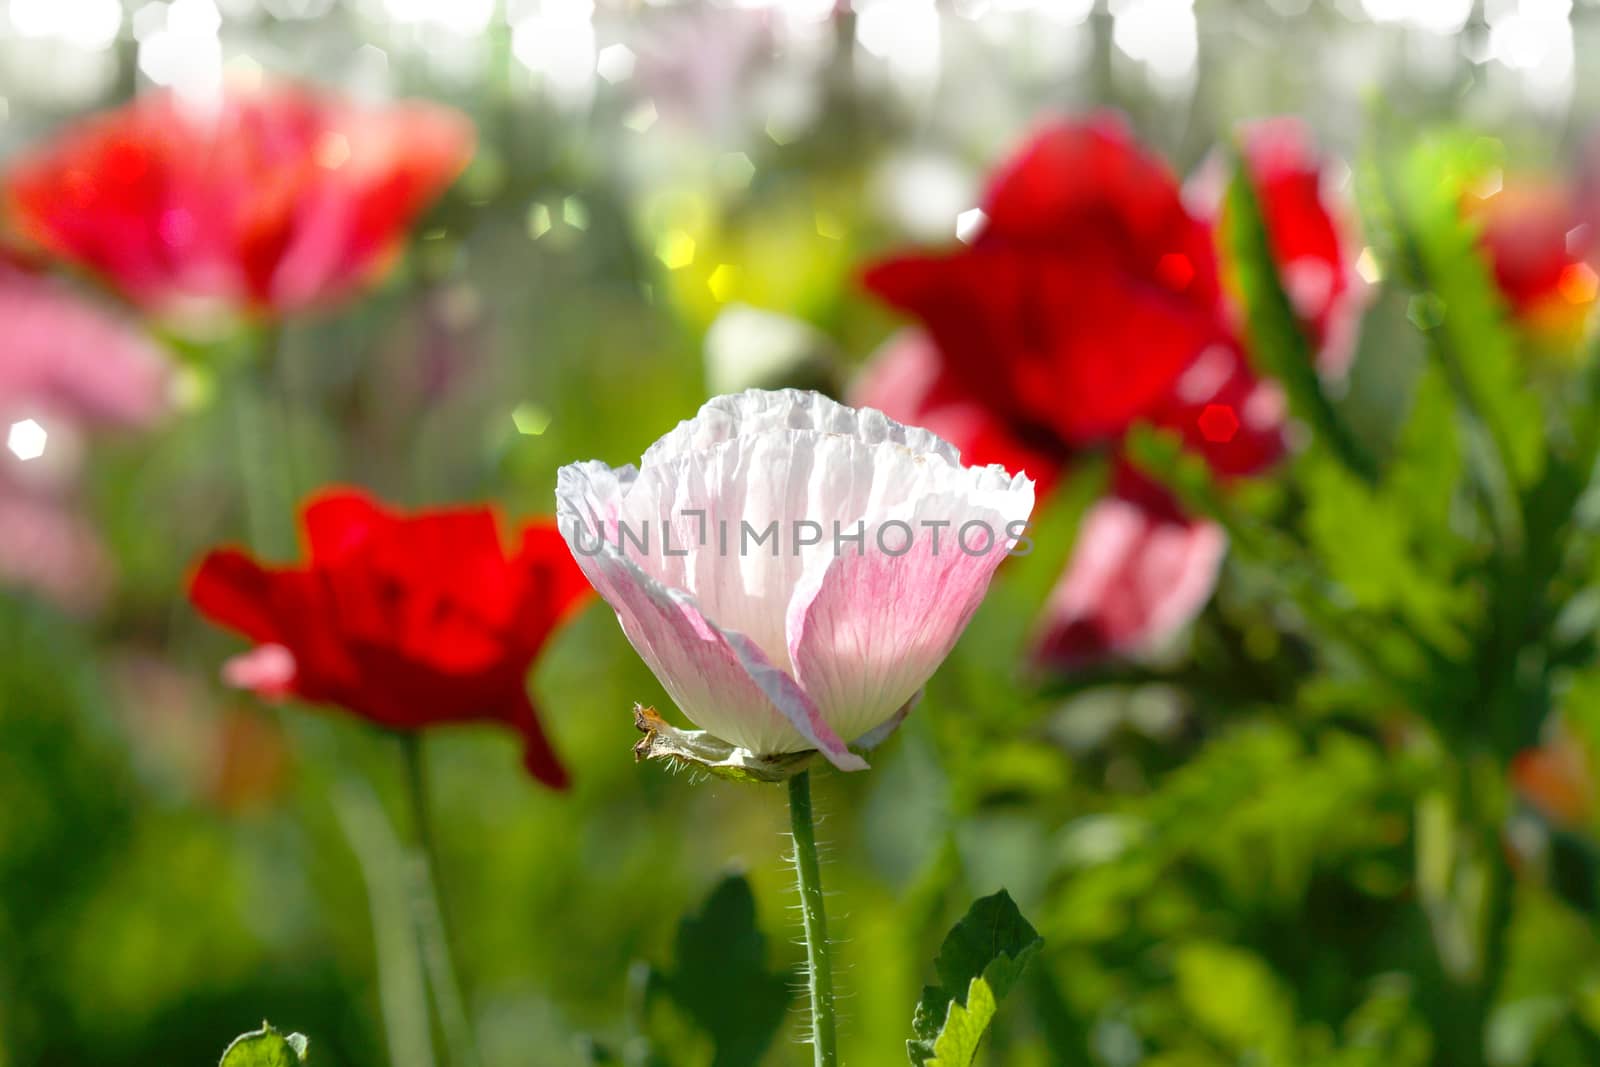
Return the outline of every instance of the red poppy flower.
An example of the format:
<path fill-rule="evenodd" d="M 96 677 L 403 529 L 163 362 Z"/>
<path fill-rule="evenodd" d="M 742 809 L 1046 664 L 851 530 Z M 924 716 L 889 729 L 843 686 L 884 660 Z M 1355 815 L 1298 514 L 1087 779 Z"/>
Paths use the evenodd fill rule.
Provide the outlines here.
<path fill-rule="evenodd" d="M 1600 292 L 1600 280 L 1587 258 L 1594 252 L 1592 229 L 1584 223 L 1569 191 L 1555 184 L 1526 180 L 1507 184 L 1492 195 L 1482 198 L 1467 196 L 1465 210 L 1481 224 L 1480 242 L 1490 261 L 1497 285 L 1518 320 L 1538 338 L 1557 343 L 1576 343 Z"/>
<path fill-rule="evenodd" d="M 1098 443 L 1116 448 L 1125 430 L 1140 420 L 1173 430 L 1224 479 L 1256 473 L 1279 460 L 1285 449 L 1282 391 L 1253 374 L 1234 331 L 1236 315 L 1221 290 L 1211 221 L 1191 213 L 1171 172 L 1137 145 L 1120 120 L 1105 116 L 1051 127 L 1031 141 L 992 183 L 984 202 L 985 225 L 969 247 L 943 256 L 906 256 L 875 266 L 864 275 L 867 289 L 919 318 L 925 328 L 890 341 L 852 398 L 947 436 L 969 461 L 1023 469 L 1047 488 L 1079 451 Z M 1190 620 L 1210 596 L 1225 542 L 1220 529 L 1184 516 L 1166 491 L 1119 460 L 1111 498 L 1090 511 L 1068 571 L 1051 597 L 1037 646 L 1041 659 L 1064 664 L 1151 645 Z M 1340 369 L 1358 305 L 1350 243 L 1329 205 L 1309 138 L 1293 123 L 1267 123 L 1246 133 L 1246 153 L 1285 281 L 1326 370 Z"/>
<path fill-rule="evenodd" d="M 97 273 L 131 301 L 162 315 L 225 311 L 265 315 L 290 313 L 342 296 L 384 270 L 408 227 L 460 172 L 472 152 L 473 134 L 469 120 L 454 110 L 422 102 L 370 108 L 294 86 L 277 86 L 258 91 L 229 91 L 214 107 L 201 108 L 171 92 L 156 92 L 76 124 L 16 162 L 4 183 L 9 212 L 22 232 L 55 255 Z"/>
<path fill-rule="evenodd" d="M 500 722 L 524 737 L 526 766 L 536 778 L 559 789 L 569 780 L 544 735 L 525 688 L 526 674 L 549 635 L 590 590 L 552 520 L 525 525 L 513 555 L 504 551 L 494 512 L 484 507 L 395 515 L 358 491 L 332 490 L 313 499 L 302 511 L 310 558 L 303 565 L 269 569 L 235 548 L 210 552 L 191 579 L 190 599 L 205 616 L 255 642 L 257 647 L 224 668 L 229 681 L 267 697 L 292 695 L 309 702 L 336 705 L 391 730 L 415 730 L 446 723 Z"/>
<path fill-rule="evenodd" d="M 1014 426 L 974 396 L 955 378 L 942 354 L 927 333 L 910 328 L 889 339 L 851 389 L 851 404 L 876 408 L 905 423 L 933 431 L 960 448 L 964 463 L 975 465 L 998 464 L 1013 473 L 1023 472 L 1035 480 L 1042 495 L 1058 481 L 1071 455 L 1066 445 L 1047 431 L 1029 435 L 1026 428 Z"/>
<path fill-rule="evenodd" d="M 1050 127 L 1031 141 L 994 179 L 982 204 L 987 221 L 968 247 L 944 255 L 912 255 L 878 264 L 865 272 L 865 286 L 888 303 L 918 316 L 937 343 L 955 383 L 1013 426 L 1075 446 L 1116 437 L 1162 398 L 1201 351 L 1228 338 L 1210 229 L 1185 209 L 1177 182 L 1165 165 L 1142 150 L 1120 120 L 1109 115 Z"/>

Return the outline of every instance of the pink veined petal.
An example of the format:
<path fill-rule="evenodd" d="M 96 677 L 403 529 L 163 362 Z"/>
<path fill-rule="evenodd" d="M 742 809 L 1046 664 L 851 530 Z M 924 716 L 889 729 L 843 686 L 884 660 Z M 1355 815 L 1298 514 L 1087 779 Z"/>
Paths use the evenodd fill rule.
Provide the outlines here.
<path fill-rule="evenodd" d="M 691 593 L 704 612 L 722 628 L 742 633 L 755 642 L 775 665 L 788 669 L 787 611 L 802 573 L 831 551 L 835 530 L 847 535 L 869 516 L 885 514 L 969 476 L 939 452 L 919 451 L 897 439 L 908 434 L 873 433 L 873 425 L 899 426 L 874 413 L 867 421 L 869 438 L 788 426 L 737 436 L 654 460 L 639 473 L 619 506 L 619 518 L 633 530 L 653 529 L 656 538 L 643 550 L 630 543 L 626 553 L 646 572 L 668 587 Z M 670 523 L 674 548 L 669 552 L 659 536 Z"/>
<path fill-rule="evenodd" d="M 853 410 L 813 393 L 753 391 L 714 400 L 647 451 L 641 470 L 617 471 L 592 462 L 563 468 L 557 488 L 562 531 L 597 590 L 611 603 L 631 641 L 690 719 L 715 736 L 761 755 L 817 748 L 843 770 L 866 767 L 846 746 L 903 711 L 963 628 L 1004 550 L 979 556 L 928 552 L 934 563 L 881 553 L 878 570 L 851 568 L 847 538 L 865 538 L 890 516 L 937 519 L 952 530 L 974 516 L 1004 539 L 1010 520 L 1025 519 L 1032 506 L 1032 483 L 998 468 L 963 468 L 953 447 L 924 430 L 903 426 L 875 410 Z M 840 678 L 827 677 L 825 644 L 848 631 L 854 639 L 882 641 Z M 798 670 L 797 652 L 803 652 L 820 688 Z M 745 543 L 746 526 L 772 540 Z"/>
<path fill-rule="evenodd" d="M 761 755 L 817 748 L 841 770 L 865 769 L 865 765 L 822 720 L 812 699 L 753 641 L 736 631 L 724 630 L 706 617 L 692 594 L 665 586 L 618 550 L 614 530 L 623 491 L 637 475 L 630 467 L 615 473 L 601 463 L 585 463 L 562 469 L 558 498 L 562 531 L 588 579 L 615 611 L 627 637 L 681 710 L 703 729 L 724 740 Z M 607 531 L 604 545 L 597 548 L 601 531 Z"/>
<path fill-rule="evenodd" d="M 788 615 L 789 651 L 796 678 L 840 735 L 854 739 L 870 735 L 905 709 L 950 652 L 986 593 L 989 582 L 1013 541 L 1007 524 L 1026 520 L 1033 503 L 1032 484 L 1021 476 L 983 494 L 1005 510 L 976 503 L 980 491 L 956 489 L 924 496 L 914 507 L 869 525 L 863 550 L 846 549 L 823 565 L 809 569 L 797 587 Z M 960 547 L 964 527 L 969 551 Z M 957 476 L 980 473 L 956 470 Z"/>
<path fill-rule="evenodd" d="M 917 453 L 933 453 L 958 466 L 961 456 L 950 443 L 925 429 L 902 424 L 873 408 L 850 408 L 818 393 L 791 389 L 772 391 L 753 390 L 717 397 L 705 403 L 693 419 L 685 420 L 647 449 L 640 467 L 644 470 L 687 453 L 707 449 L 722 443 L 782 430 L 810 431 L 847 437 L 868 445 L 884 443 L 897 444 Z"/>
<path fill-rule="evenodd" d="M 1192 620 L 1211 596 L 1226 548 L 1226 535 L 1212 522 L 1160 517 L 1129 501 L 1111 498 L 1098 502 L 1084 519 L 1072 560 L 1045 607 L 1045 626 L 1036 647 L 1039 659 L 1056 664 L 1071 665 L 1115 653 L 1132 653 L 1150 648 Z"/>

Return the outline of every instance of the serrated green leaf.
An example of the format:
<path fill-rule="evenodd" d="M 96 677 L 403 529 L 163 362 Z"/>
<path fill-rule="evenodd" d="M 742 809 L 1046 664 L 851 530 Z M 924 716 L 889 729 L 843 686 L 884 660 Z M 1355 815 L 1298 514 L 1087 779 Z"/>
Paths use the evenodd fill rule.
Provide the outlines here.
<path fill-rule="evenodd" d="M 993 989 L 981 978 L 973 978 L 966 989 L 963 1002 L 949 999 L 944 1020 L 932 1038 L 918 1038 L 908 1043 L 912 1062 L 925 1067 L 971 1067 L 981 1041 L 996 1013 L 997 1003 Z"/>
<path fill-rule="evenodd" d="M 242 1035 L 232 1042 L 222 1056 L 219 1067 L 298 1067 L 307 1060 L 308 1041 L 303 1035 L 296 1033 L 283 1035 L 264 1022 L 262 1029 Z"/>
<path fill-rule="evenodd" d="M 1250 357 L 1257 368 L 1278 378 L 1284 386 L 1292 411 L 1313 428 L 1319 438 L 1348 469 L 1369 483 L 1377 481 L 1377 466 L 1369 452 L 1341 418 L 1323 390 L 1312 345 L 1283 285 L 1276 263 L 1266 220 L 1245 164 L 1238 160 L 1227 192 L 1224 243 L 1245 313 Z"/>
<path fill-rule="evenodd" d="M 767 970 L 766 941 L 756 923 L 755 901 L 749 883 L 742 875 L 730 875 L 717 885 L 700 911 L 685 918 L 678 929 L 674 970 L 655 974 L 650 986 L 651 994 L 665 996 L 714 1041 L 713 1067 L 744 1067 L 759 1061 L 784 1021 L 792 995 L 786 976 Z"/>
<path fill-rule="evenodd" d="M 1392 175 L 1373 175 L 1367 186 L 1369 215 L 1376 220 L 1395 273 L 1415 291 L 1413 321 L 1426 335 L 1434 353 L 1468 412 L 1483 424 L 1515 487 L 1527 487 L 1536 480 L 1544 462 L 1544 420 L 1538 396 L 1529 386 L 1515 334 L 1509 322 L 1506 305 L 1479 245 L 1477 228 L 1463 212 L 1463 202 L 1475 180 L 1496 164 L 1500 146 L 1482 138 L 1438 136 L 1421 141 Z"/>
<path fill-rule="evenodd" d="M 1418 483 L 1426 473 L 1444 474 L 1433 455 L 1419 470 L 1393 469 L 1381 488 L 1374 489 L 1322 455 L 1309 455 L 1298 468 L 1308 499 L 1302 523 L 1306 538 L 1330 577 L 1348 594 L 1355 607 L 1379 617 L 1398 617 L 1410 632 L 1455 655 L 1466 655 L 1469 647 L 1463 622 L 1473 611 L 1474 593 L 1459 582 L 1456 566 L 1461 563 L 1448 549 L 1461 542 L 1448 530 L 1449 481 L 1436 482 L 1424 493 Z M 1440 510 L 1436 499 L 1442 497 L 1446 505 Z"/>
<path fill-rule="evenodd" d="M 997 999 L 1004 999 L 1020 976 L 1028 960 L 1044 943 L 1037 932 L 1022 915 L 1007 891 L 1001 890 L 975 902 L 964 917 L 948 934 L 935 961 L 936 971 L 943 987 L 959 999 L 972 978 L 981 977 L 988 983 Z"/>
<path fill-rule="evenodd" d="M 1042 939 L 1019 911 L 1004 889 L 978 900 L 947 935 L 934 965 L 941 984 L 926 987 L 912 1017 L 912 1038 L 907 1042 L 908 1056 L 915 1067 L 963 1067 L 971 1062 L 979 1040 L 994 1015 L 996 1004 L 1016 985 L 1032 956 L 1044 945 Z"/>

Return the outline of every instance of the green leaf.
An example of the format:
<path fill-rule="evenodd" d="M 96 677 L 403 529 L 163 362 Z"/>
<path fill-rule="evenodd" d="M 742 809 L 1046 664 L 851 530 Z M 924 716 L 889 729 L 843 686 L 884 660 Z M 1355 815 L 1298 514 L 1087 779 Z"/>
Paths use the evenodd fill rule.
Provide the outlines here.
<path fill-rule="evenodd" d="M 713 890 L 701 911 L 682 920 L 677 935 L 675 968 L 670 972 L 655 972 L 650 985 L 650 994 L 665 996 L 715 1042 L 714 1067 L 742 1067 L 759 1062 L 784 1021 L 792 995 L 786 976 L 767 970 L 766 941 L 757 926 L 754 897 L 747 880 L 741 875 L 729 875 Z"/>
<path fill-rule="evenodd" d="M 1289 991 L 1259 957 L 1243 949 L 1216 942 L 1192 942 L 1177 949 L 1174 963 L 1179 999 L 1198 1026 L 1221 1045 L 1242 1057 L 1253 1053 L 1267 1062 L 1285 1062 L 1284 1056 L 1292 1049 L 1295 1035 L 1294 1005 Z"/>
<path fill-rule="evenodd" d="M 946 1020 L 934 1039 L 931 1058 L 921 1061 L 926 1067 L 966 1067 L 974 1061 L 980 1042 L 995 1014 L 997 1006 L 994 992 L 982 978 L 973 978 L 969 985 L 964 1004 L 953 1000 L 949 1002 Z M 913 1062 L 918 1062 L 913 1052 Z"/>
<path fill-rule="evenodd" d="M 1348 470 L 1370 483 L 1377 481 L 1377 463 L 1335 410 L 1323 389 L 1317 369 L 1315 352 L 1284 288 L 1273 253 L 1268 225 L 1246 167 L 1236 156 L 1235 172 L 1227 192 L 1224 241 L 1245 311 L 1250 355 L 1257 368 L 1276 377 L 1284 385 L 1292 410 L 1311 427 Z"/>
<path fill-rule="evenodd" d="M 1458 657 L 1468 654 L 1467 629 L 1475 612 L 1475 593 L 1460 581 L 1461 561 L 1449 549 L 1460 542 L 1447 531 L 1448 514 L 1438 507 L 1438 497 L 1448 503 L 1451 480 L 1436 481 L 1424 492 L 1421 475 L 1430 472 L 1444 476 L 1439 457 L 1432 456 L 1417 470 L 1404 465 L 1412 458 L 1404 453 L 1378 491 L 1320 453 L 1308 455 L 1298 468 L 1308 498 L 1303 520 L 1306 539 L 1329 574 L 1349 596 L 1355 607 L 1376 617 L 1399 617 L 1407 631 Z"/>
<path fill-rule="evenodd" d="M 1478 231 L 1462 210 L 1476 180 L 1497 164 L 1500 147 L 1489 139 L 1460 136 L 1437 136 L 1423 140 L 1393 174 L 1371 174 L 1367 183 L 1368 214 L 1374 219 L 1392 269 L 1415 293 L 1411 318 L 1427 337 L 1434 354 L 1467 412 L 1486 432 L 1515 489 L 1533 485 L 1544 463 L 1544 420 L 1540 401 L 1528 384 L 1526 370 L 1506 306 L 1478 244 Z"/>
<path fill-rule="evenodd" d="M 302 1034 L 294 1033 L 283 1035 L 265 1022 L 260 1030 L 244 1034 L 234 1040 L 222 1056 L 219 1067 L 297 1067 L 306 1062 L 308 1041 Z"/>
<path fill-rule="evenodd" d="M 907 1043 L 908 1055 L 914 1067 L 966 1067 L 973 1061 L 979 1042 L 995 1014 L 997 1003 L 1015 986 L 1032 956 L 1044 945 L 1041 937 L 1021 914 L 1006 890 L 977 900 L 946 937 L 934 965 L 940 985 L 926 987 L 913 1015 L 913 1036 Z"/>

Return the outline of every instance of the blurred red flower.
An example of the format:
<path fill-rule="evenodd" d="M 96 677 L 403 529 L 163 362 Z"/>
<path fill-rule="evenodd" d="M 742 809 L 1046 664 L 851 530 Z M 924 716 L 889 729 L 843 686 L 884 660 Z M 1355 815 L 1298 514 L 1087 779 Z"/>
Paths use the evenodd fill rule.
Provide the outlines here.
<path fill-rule="evenodd" d="M 870 292 L 921 320 L 937 344 L 954 384 L 1018 430 L 1048 436 L 1065 448 L 1115 437 L 1172 391 L 1179 376 L 1206 347 L 1229 342 L 1210 229 L 1185 209 L 1178 184 L 1164 164 L 1141 149 L 1120 120 L 1106 114 L 1086 121 L 1049 126 L 994 177 L 981 206 L 987 220 L 968 246 L 948 254 L 918 254 L 892 259 L 869 268 L 863 280 Z"/>
<path fill-rule="evenodd" d="M 1594 783 L 1587 751 L 1579 741 L 1568 732 L 1562 731 L 1546 744 L 1523 750 L 1514 757 L 1510 766 L 1511 784 L 1521 797 L 1548 818 L 1560 825 L 1571 827 L 1583 826 L 1590 818 L 1595 805 Z"/>
<path fill-rule="evenodd" d="M 1527 179 L 1507 182 L 1488 197 L 1467 196 L 1466 213 L 1480 224 L 1480 242 L 1489 259 L 1497 285 L 1516 319 L 1538 339 L 1557 345 L 1576 345 L 1600 293 L 1600 279 L 1590 261 L 1596 249 L 1591 226 L 1586 224 L 1571 192 L 1557 183 Z"/>
<path fill-rule="evenodd" d="M 944 254 L 899 256 L 868 268 L 863 279 L 870 292 L 919 318 L 924 329 L 892 339 L 864 376 L 852 399 L 949 437 L 968 461 L 1024 469 L 1048 489 L 1080 450 L 1101 444 L 1115 450 L 1131 425 L 1143 421 L 1174 431 L 1224 479 L 1257 473 L 1284 453 L 1285 404 L 1278 385 L 1257 378 L 1244 355 L 1222 279 L 1214 232 L 1221 182 L 1185 198 L 1169 168 L 1141 147 L 1119 117 L 1102 115 L 1049 126 L 1000 169 L 983 199 L 984 225 L 966 248 Z M 1073 558 L 1049 603 L 1037 647 L 1041 660 L 1060 664 L 1146 648 L 1191 620 L 1210 596 L 1226 540 L 1216 526 L 1184 516 L 1166 492 L 1119 459 L 1111 498 L 1090 510 Z M 1323 189 L 1321 163 L 1299 124 L 1276 120 L 1245 130 L 1246 155 L 1281 272 L 1325 371 L 1342 371 L 1359 288 L 1352 279 L 1351 247 Z"/>
<path fill-rule="evenodd" d="M 471 153 L 475 136 L 468 118 L 451 109 L 422 102 L 371 108 L 295 86 L 280 85 L 254 91 L 231 90 L 211 107 L 202 107 L 172 92 L 155 92 L 70 127 L 10 166 L 4 196 L 16 227 L 51 253 L 94 272 L 144 309 L 163 316 L 212 315 L 223 312 L 278 316 L 341 297 L 383 271 L 413 220 L 459 175 Z"/>
<path fill-rule="evenodd" d="M 310 702 L 337 705 L 380 726 L 405 731 L 449 723 L 498 721 L 524 737 L 526 767 L 536 778 L 558 789 L 569 779 L 547 740 L 526 690 L 526 675 L 549 635 L 582 601 L 590 589 L 552 521 L 538 520 L 523 526 L 517 551 L 506 554 L 493 510 L 477 507 L 397 515 L 357 491 L 329 490 L 312 499 L 302 511 L 310 558 L 300 567 L 266 568 L 238 549 L 224 548 L 208 553 L 190 580 L 189 599 L 211 620 L 256 642 L 256 649 L 229 662 L 223 672 L 229 682 L 270 698 L 292 695 Z"/>

